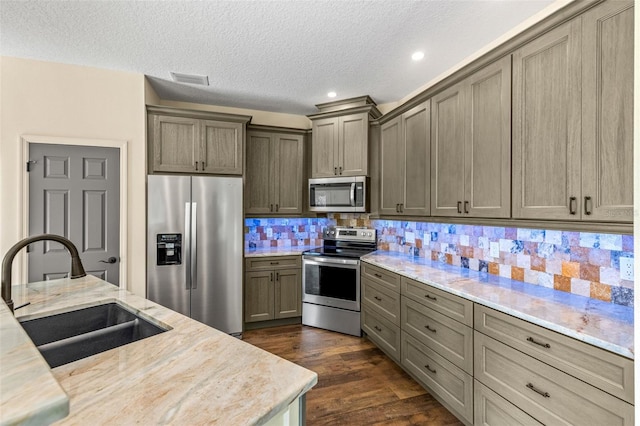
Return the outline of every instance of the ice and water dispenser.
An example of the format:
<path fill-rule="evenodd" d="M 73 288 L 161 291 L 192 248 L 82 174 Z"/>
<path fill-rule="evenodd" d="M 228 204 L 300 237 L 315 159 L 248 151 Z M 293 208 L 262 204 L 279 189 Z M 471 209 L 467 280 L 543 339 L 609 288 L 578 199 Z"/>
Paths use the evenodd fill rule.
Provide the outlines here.
<path fill-rule="evenodd" d="M 182 262 L 182 234 L 157 234 L 157 265 L 180 265 Z"/>

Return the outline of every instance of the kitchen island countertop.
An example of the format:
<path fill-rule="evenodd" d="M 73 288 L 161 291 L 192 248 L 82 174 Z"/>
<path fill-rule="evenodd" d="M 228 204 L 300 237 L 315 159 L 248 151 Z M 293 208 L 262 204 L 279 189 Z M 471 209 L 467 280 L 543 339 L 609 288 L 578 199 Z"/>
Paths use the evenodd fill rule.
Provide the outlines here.
<path fill-rule="evenodd" d="M 384 251 L 378 251 L 361 257 L 361 260 L 434 287 L 571 337 L 634 360 L 634 307 L 622 306 L 556 290 L 467 269 L 404 254 Z"/>
<path fill-rule="evenodd" d="M 64 416 L 65 397 L 69 399 L 69 415 L 58 424 L 231 424 L 246 425 L 263 424 L 284 410 L 317 383 L 317 374 L 221 332 L 92 276 L 73 280 L 63 279 L 13 287 L 16 306 L 28 301 L 29 305 L 18 310 L 16 316 L 20 319 L 34 318 L 115 301 L 137 312 L 146 319 L 171 330 L 103 353 L 51 369 L 40 355 L 12 316 L 4 302 L 0 303 L 1 372 L 0 423 L 12 423 L 18 420 L 56 418 Z M 33 398 L 35 384 L 41 390 L 41 383 L 48 386 L 47 398 Z M 12 344 L 4 337 L 13 336 Z M 33 368 L 39 375 L 28 374 Z"/>

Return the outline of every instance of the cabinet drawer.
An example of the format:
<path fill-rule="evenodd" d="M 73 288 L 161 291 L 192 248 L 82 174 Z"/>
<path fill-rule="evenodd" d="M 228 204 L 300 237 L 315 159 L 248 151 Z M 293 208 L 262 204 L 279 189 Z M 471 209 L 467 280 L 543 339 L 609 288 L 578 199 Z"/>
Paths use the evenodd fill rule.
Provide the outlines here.
<path fill-rule="evenodd" d="M 541 424 L 530 416 L 476 380 L 474 382 L 474 425 L 499 426 L 513 426 L 517 425 L 530 426 L 541 426 Z"/>
<path fill-rule="evenodd" d="M 403 330 L 402 335 L 402 365 L 427 387 L 444 401 L 449 408 L 470 423 L 473 423 L 473 378 L 469 375 L 424 345 Z"/>
<path fill-rule="evenodd" d="M 361 270 L 361 274 L 362 278 L 368 278 L 375 282 L 380 284 L 396 292 L 400 293 L 400 275 L 394 273 L 384 269 L 362 262 Z"/>
<path fill-rule="evenodd" d="M 245 258 L 245 270 L 271 270 L 281 268 L 301 268 L 301 256 L 275 256 L 271 257 L 267 257 Z"/>
<path fill-rule="evenodd" d="M 367 304 L 372 310 L 398 327 L 400 326 L 400 295 L 383 286 L 378 284 L 367 278 L 366 278 L 361 281 L 362 289 L 362 297 L 363 303 Z"/>
<path fill-rule="evenodd" d="M 478 332 L 475 332 L 475 365 L 474 370 L 475 378 L 542 423 L 547 424 L 605 425 L 633 425 L 633 406 L 567 374 Z"/>
<path fill-rule="evenodd" d="M 477 305 L 475 309 L 475 329 L 544 362 L 628 402 L 633 404 L 634 392 L 633 371 L 635 363 L 631 360 L 585 343 L 483 306 Z"/>
<path fill-rule="evenodd" d="M 401 311 L 401 328 L 458 367 L 470 374 L 473 374 L 473 332 L 471 328 L 414 301 L 403 296 Z"/>
<path fill-rule="evenodd" d="M 366 305 L 362 308 L 361 319 L 362 328 L 373 342 L 399 364 L 400 360 L 400 329 L 388 321 L 378 315 Z"/>
<path fill-rule="evenodd" d="M 401 294 L 445 315 L 471 327 L 473 326 L 473 302 L 422 283 L 408 278 L 402 277 L 402 290 Z"/>

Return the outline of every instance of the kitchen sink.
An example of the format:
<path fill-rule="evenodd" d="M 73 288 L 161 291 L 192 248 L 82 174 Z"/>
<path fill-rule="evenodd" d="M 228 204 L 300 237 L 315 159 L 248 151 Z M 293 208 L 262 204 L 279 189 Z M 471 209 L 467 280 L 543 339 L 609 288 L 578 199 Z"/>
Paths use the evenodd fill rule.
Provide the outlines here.
<path fill-rule="evenodd" d="M 51 367 L 53 368 L 161 333 L 167 330 L 151 323 L 116 303 L 109 303 L 35 319 L 21 321 L 21 325 Z"/>

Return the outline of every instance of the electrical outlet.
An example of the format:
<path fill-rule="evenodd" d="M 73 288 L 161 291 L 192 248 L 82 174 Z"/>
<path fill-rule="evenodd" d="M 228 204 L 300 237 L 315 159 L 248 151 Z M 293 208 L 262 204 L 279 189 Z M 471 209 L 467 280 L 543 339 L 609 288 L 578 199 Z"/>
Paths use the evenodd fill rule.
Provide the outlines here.
<path fill-rule="evenodd" d="M 490 256 L 496 258 L 500 257 L 499 256 L 499 251 L 500 246 L 498 242 L 490 242 Z"/>
<path fill-rule="evenodd" d="M 620 257 L 619 262 L 620 260 L 620 278 L 626 280 L 633 281 L 634 273 L 634 259 L 627 257 Z"/>
<path fill-rule="evenodd" d="M 415 244 L 415 233 L 411 232 L 405 232 L 405 242 L 411 244 Z"/>

